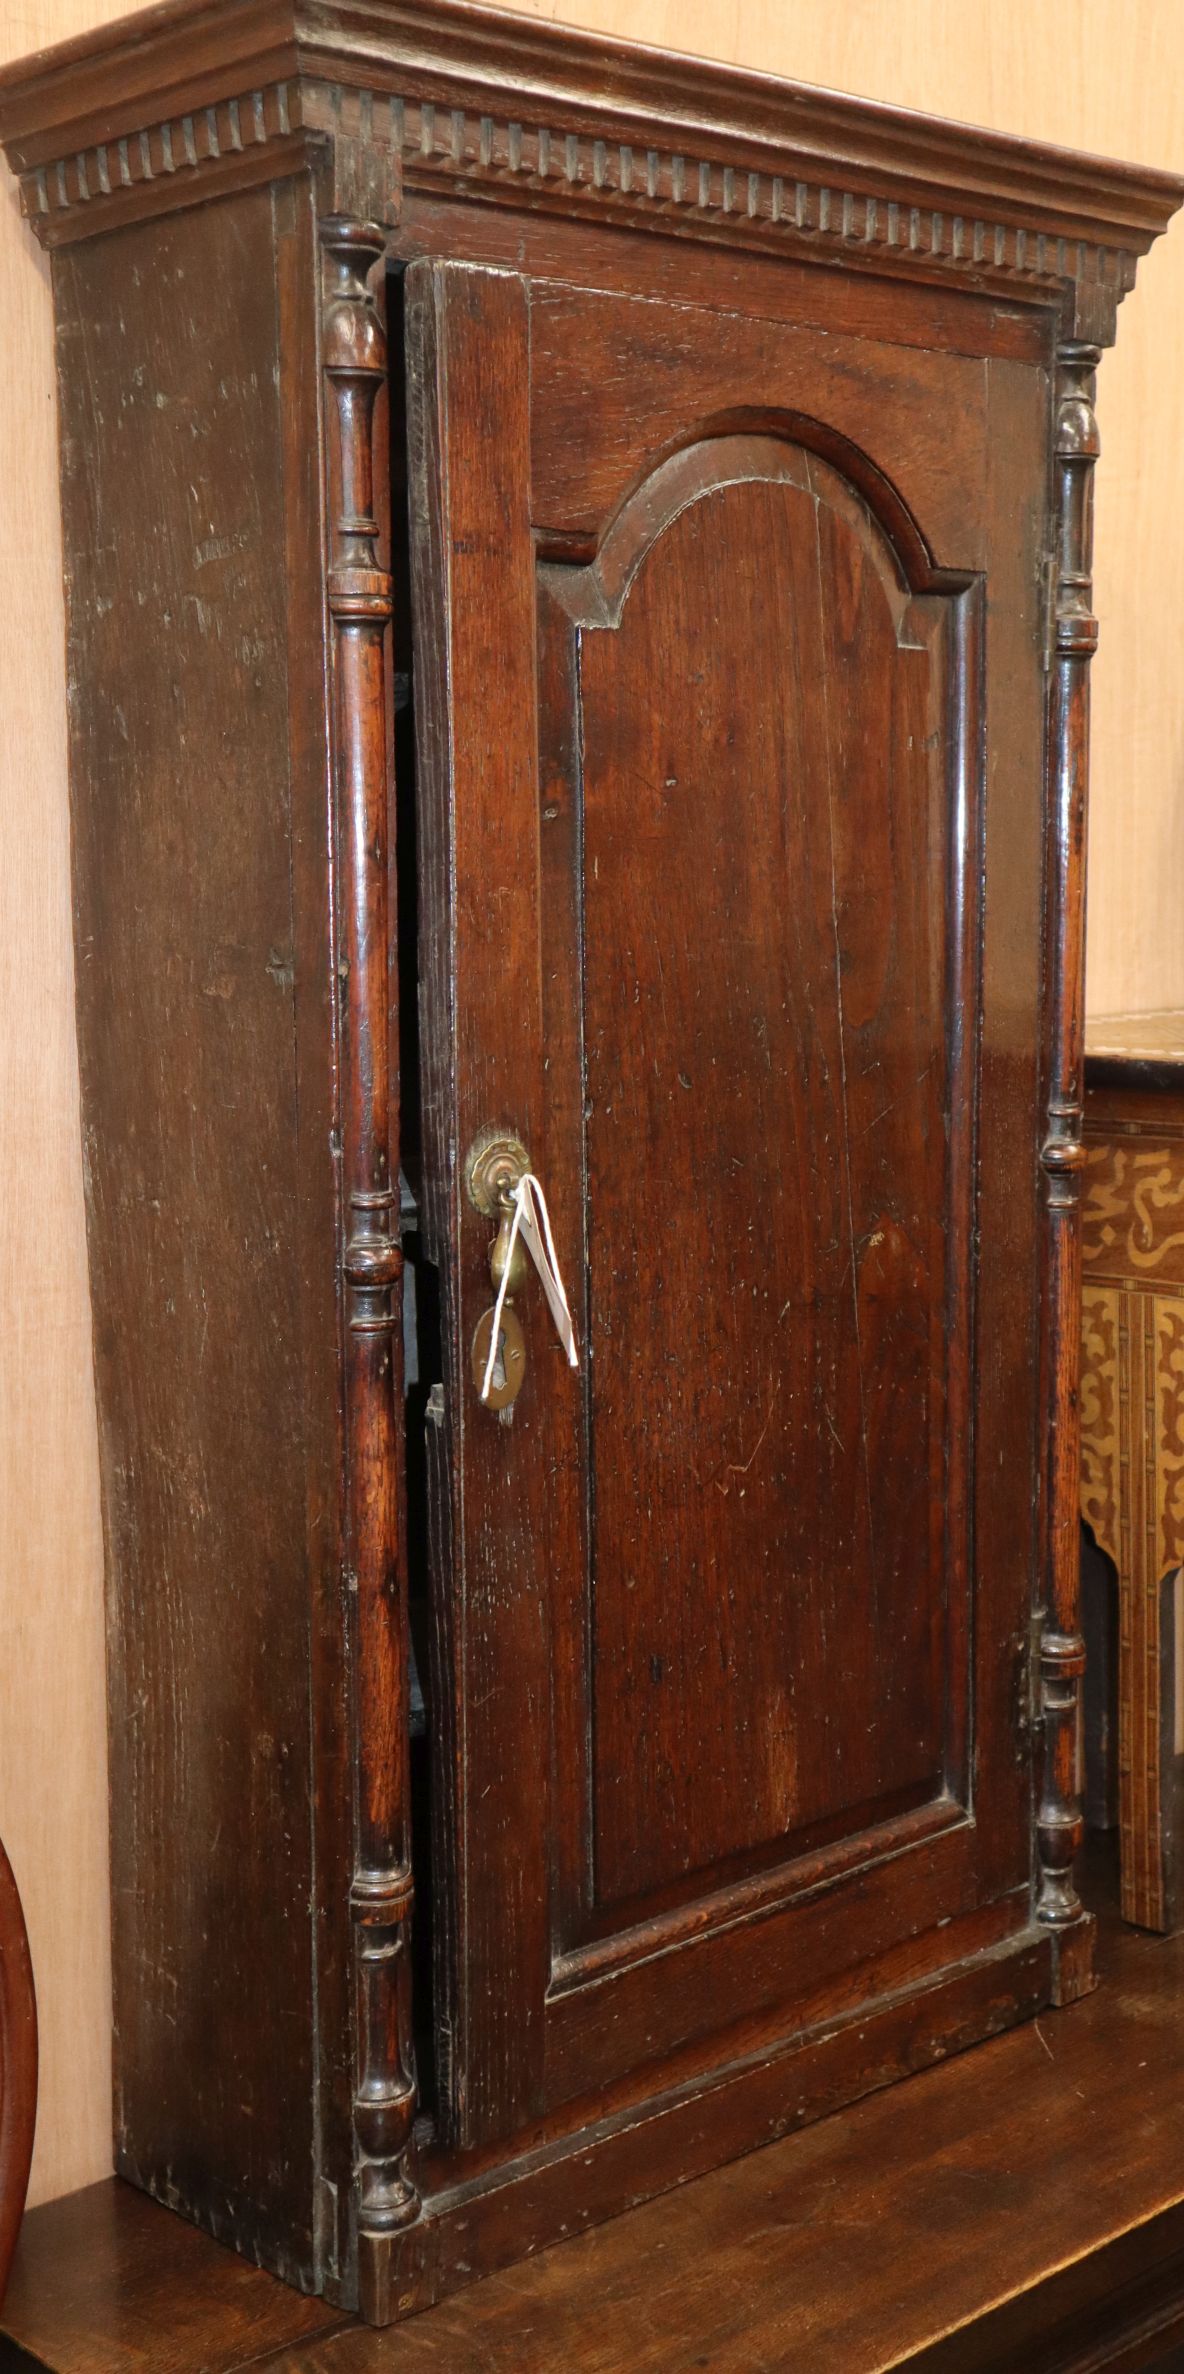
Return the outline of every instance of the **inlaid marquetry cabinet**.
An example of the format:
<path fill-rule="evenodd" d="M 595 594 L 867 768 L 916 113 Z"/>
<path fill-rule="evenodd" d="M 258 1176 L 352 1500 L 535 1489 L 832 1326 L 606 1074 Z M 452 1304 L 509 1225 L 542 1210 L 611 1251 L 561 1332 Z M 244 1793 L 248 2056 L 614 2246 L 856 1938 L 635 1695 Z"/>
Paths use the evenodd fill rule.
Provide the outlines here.
<path fill-rule="evenodd" d="M 1117 1673 L 1115 1745 L 1123 1916 L 1138 1925 L 1170 1933 L 1184 1921 L 1180 1865 L 1184 1839 L 1184 1740 L 1181 1736 L 1181 1569 L 1184 1564 L 1184 1064 L 1184 1016 L 1178 1012 L 1098 1018 L 1087 1049 L 1084 1123 L 1082 1340 L 1080 1392 L 1082 1431 L 1081 1515 L 1095 1549 L 1103 1552 L 1115 1580 Z"/>
<path fill-rule="evenodd" d="M 1095 367 L 1141 256 L 1182 196 L 1179 182 L 439 0 L 179 0 L 0 78 L 0 135 L 53 268 L 59 347 L 79 1032 L 108 1567 L 118 2169 L 249 2255 L 384 2322 L 501 2261 L 713 2165 L 1092 1984 L 1091 1926 L 1075 1894 L 1081 955 Z M 492 1319 L 527 1169 L 540 1181 L 574 1325 L 574 1368 L 520 1242 Z"/>

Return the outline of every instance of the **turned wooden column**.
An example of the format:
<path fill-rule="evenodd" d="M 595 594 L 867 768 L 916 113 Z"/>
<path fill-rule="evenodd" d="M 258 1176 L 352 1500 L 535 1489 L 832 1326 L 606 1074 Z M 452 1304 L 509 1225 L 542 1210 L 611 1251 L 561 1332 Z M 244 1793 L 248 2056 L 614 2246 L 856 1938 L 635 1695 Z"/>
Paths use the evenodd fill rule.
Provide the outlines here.
<path fill-rule="evenodd" d="M 397 1108 L 390 1075 L 392 981 L 386 640 L 392 615 L 391 578 L 378 564 L 379 529 L 374 507 L 373 416 L 386 371 L 385 324 L 367 281 L 387 242 L 381 227 L 330 216 L 320 226 L 327 278 L 322 359 L 333 401 L 327 421 L 329 552 L 327 595 L 332 628 L 334 763 L 340 876 L 337 899 L 345 1220 L 345 1368 L 348 1473 L 346 1527 L 354 1689 L 356 1842 L 351 1898 L 356 1946 L 357 2073 L 354 2109 L 359 2209 L 359 2281 L 364 2313 L 379 2314 L 390 2237 L 418 2216 L 420 2203 L 409 2161 L 416 2092 L 413 2066 L 409 1945 L 413 1897 L 409 1818 L 408 1633 L 398 1520 L 401 1251 L 398 1240 Z"/>
<path fill-rule="evenodd" d="M 1047 1089 L 1046 1130 L 1041 1155 L 1046 1213 L 1045 1311 L 1046 1429 L 1042 1466 L 1044 1509 L 1040 1690 L 1043 1731 L 1043 1780 L 1037 1827 L 1039 1867 L 1037 1919 L 1057 1932 L 1086 1929 L 1072 1871 L 1084 1829 L 1076 1773 L 1078 1701 L 1085 1658 L 1079 1615 L 1078 1515 L 1080 1452 L 1078 1423 L 1084 1031 L 1084 893 L 1089 753 L 1089 667 L 1099 636 L 1092 608 L 1093 474 L 1100 447 L 1093 403 L 1098 347 L 1070 341 L 1057 354 L 1053 443 L 1057 543 L 1050 698 L 1049 825 L 1046 864 Z M 1086 1949 L 1062 1951 L 1055 1975 L 1058 2000 L 1069 2000 L 1093 1982 Z"/>

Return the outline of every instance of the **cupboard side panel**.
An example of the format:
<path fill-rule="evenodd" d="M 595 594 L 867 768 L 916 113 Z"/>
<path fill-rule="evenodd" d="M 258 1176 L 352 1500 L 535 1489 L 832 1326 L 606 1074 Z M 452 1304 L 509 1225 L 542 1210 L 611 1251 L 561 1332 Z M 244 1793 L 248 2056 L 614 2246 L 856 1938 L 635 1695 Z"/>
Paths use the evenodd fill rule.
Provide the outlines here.
<path fill-rule="evenodd" d="M 327 1116 L 321 1115 L 323 1187 L 301 1184 L 302 1131 L 316 1132 L 316 1109 L 299 1112 L 297 968 L 310 936 L 293 881 L 293 808 L 318 774 L 316 713 L 290 682 L 285 580 L 284 384 L 273 192 L 266 190 L 86 243 L 57 262 L 68 612 L 74 887 L 82 1106 L 107 1561 L 117 2165 L 121 2172 L 295 2282 L 314 2281 L 310 1600 L 332 1573 L 335 1499 L 328 1462 L 310 1495 L 304 1296 L 318 1227 L 331 1225 Z M 325 1345 L 320 1398 L 333 1411 L 332 1233 L 306 1339 Z"/>
<path fill-rule="evenodd" d="M 987 1882 L 1012 1887 L 1031 1863 L 1032 1766 L 1026 1692 L 1030 1621 L 1036 1586 L 1036 1502 L 1033 1446 L 1038 1430 L 1038 1051 L 1041 991 L 1041 930 L 1048 375 L 1039 367 L 992 360 L 988 365 L 988 563 L 986 584 L 984 909 L 977 1217 L 980 1244 L 973 1398 L 975 1453 L 975 1771 L 992 1770 L 992 1788 L 974 1800 Z"/>

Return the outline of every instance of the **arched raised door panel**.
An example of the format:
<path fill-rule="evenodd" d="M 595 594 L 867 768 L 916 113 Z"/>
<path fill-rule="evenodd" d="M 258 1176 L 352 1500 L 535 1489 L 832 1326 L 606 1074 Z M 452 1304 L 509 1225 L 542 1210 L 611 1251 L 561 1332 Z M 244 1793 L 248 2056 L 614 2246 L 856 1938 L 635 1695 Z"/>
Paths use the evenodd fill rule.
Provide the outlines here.
<path fill-rule="evenodd" d="M 549 1155 L 582 1238 L 586 1522 L 572 1629 L 577 1698 L 559 1759 L 578 1778 L 560 1885 L 563 1983 L 634 1956 L 637 1921 L 660 1908 L 670 1940 L 732 1907 L 737 1882 L 770 1903 L 786 1893 L 788 1864 L 930 1806 L 966 1803 L 966 1669 L 946 1617 L 965 1592 L 965 1424 L 949 1429 L 949 1343 L 966 1339 L 970 1307 L 966 1238 L 949 1190 L 969 1161 L 973 1050 L 947 1024 L 970 1005 L 965 893 L 973 835 L 970 755 L 961 690 L 975 600 L 965 577 L 923 594 L 852 483 L 803 442 L 801 429 L 698 439 L 666 460 L 627 498 L 590 565 L 540 567 L 543 1002 Z"/>
<path fill-rule="evenodd" d="M 1030 1502 L 1005 1552 L 995 1483 L 1001 1442 L 1036 1426 L 1028 1290 L 978 1258 L 982 1055 L 1036 1067 L 1038 967 L 983 964 L 989 814 L 1024 795 L 986 765 L 990 581 L 1038 571 L 1033 530 L 999 539 L 983 492 L 993 421 L 983 361 L 898 348 L 876 356 L 756 319 L 562 289 L 504 273 L 422 264 L 407 275 L 423 942 L 426 1247 L 442 1273 L 445 1371 L 432 1554 L 439 1691 L 453 1710 L 436 1776 L 450 1887 L 438 1938 L 438 2003 L 450 2043 L 440 2133 L 462 2167 L 497 2137 L 627 2114 L 641 2090 L 675 2106 L 688 2087 L 719 2086 L 719 2117 L 758 2061 L 789 2053 L 841 2004 L 895 2003 L 982 1952 L 1029 1950 L 1032 1810 L 1021 1671 L 1034 1571 Z M 582 1356 L 570 1373 L 537 1292 L 521 1292 L 529 1375 L 506 1427 L 478 1404 L 469 1345 L 489 1293 L 489 1229 L 464 1196 L 464 1151 L 485 1127 L 513 1130 L 547 1186 Z M 1043 667 L 1031 630 L 999 636 L 1001 690 L 1041 746 Z M 1039 773 L 1028 781 L 1032 880 L 1011 897 L 998 874 L 1002 942 L 1035 915 L 1040 886 Z M 1004 375 L 1009 433 L 1036 442 L 1047 427 L 1047 375 Z M 924 417 L 943 420 L 948 451 L 917 439 Z M 1034 1214 L 1009 1251 L 1034 1259 Z M 599 391 L 577 416 L 575 378 Z M 1006 1646 L 976 1662 L 976 1633 Z"/>

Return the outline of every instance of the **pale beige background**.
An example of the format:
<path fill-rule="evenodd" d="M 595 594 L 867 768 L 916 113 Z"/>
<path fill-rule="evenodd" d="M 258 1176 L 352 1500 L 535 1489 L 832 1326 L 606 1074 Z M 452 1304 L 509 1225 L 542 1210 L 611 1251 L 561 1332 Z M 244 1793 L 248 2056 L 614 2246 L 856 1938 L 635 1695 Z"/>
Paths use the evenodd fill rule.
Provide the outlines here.
<path fill-rule="evenodd" d="M 0 199 L 0 611 L 0 1112 L 0 1825 L 25 1895 L 40 1993 L 44 2074 L 33 2195 L 45 2198 L 106 2172 L 109 2162 L 105 1779 L 99 1526 L 72 1020 L 61 605 L 49 303 L 45 266 L 6 186 Z M 1097 595 L 1104 636 L 1096 668 L 1090 998 L 1096 1012 L 1184 1003 L 1184 699 L 1177 658 L 1184 585 L 1184 231 L 1179 223 L 1143 270 L 1102 376 Z M 524 8 L 1039 137 L 1184 168 L 1184 0 L 996 0 L 976 11 L 950 0 L 685 0 L 521 0 Z M 0 55 L 16 55 L 119 14 L 125 0 L 0 0 Z"/>

